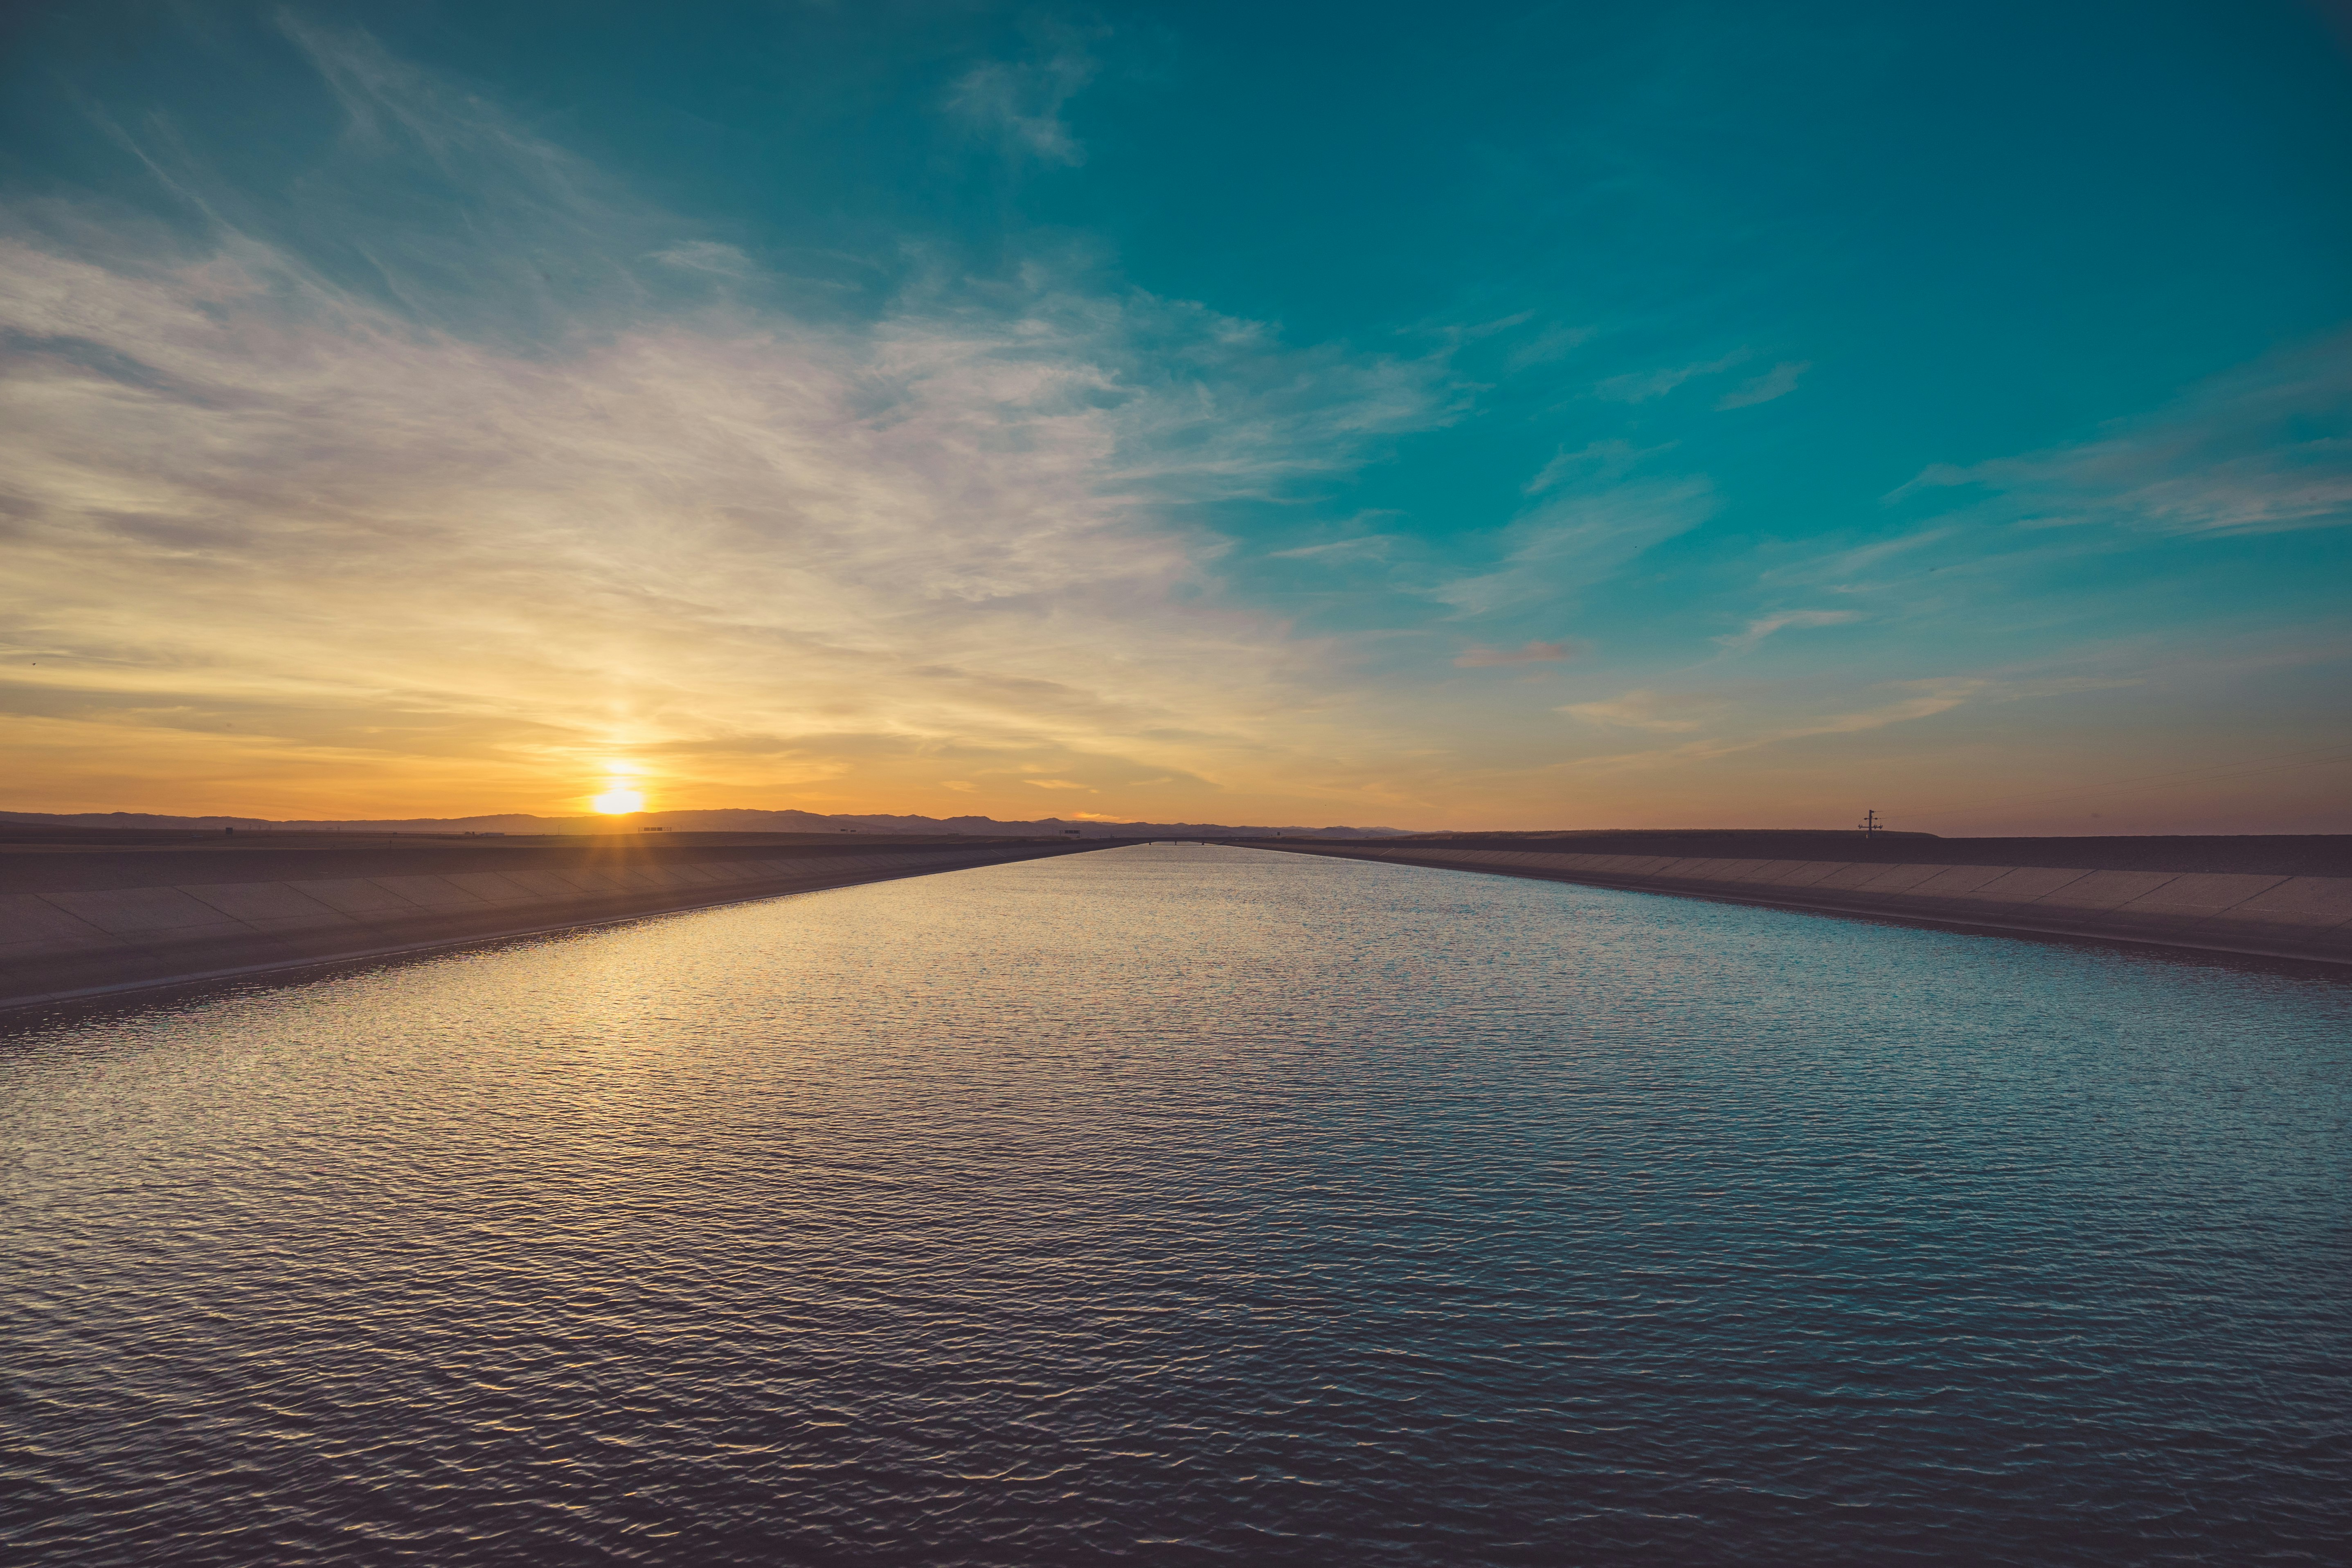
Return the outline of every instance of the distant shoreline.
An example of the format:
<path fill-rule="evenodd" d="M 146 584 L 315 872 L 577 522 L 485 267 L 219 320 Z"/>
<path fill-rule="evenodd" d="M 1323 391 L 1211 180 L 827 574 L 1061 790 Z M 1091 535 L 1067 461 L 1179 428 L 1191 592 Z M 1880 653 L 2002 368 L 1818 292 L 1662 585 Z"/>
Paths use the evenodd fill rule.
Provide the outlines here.
<path fill-rule="evenodd" d="M 619 816 L 586 814 L 554 818 L 519 813 L 447 818 L 282 820 L 223 815 L 190 816 L 119 812 L 58 814 L 0 811 L 0 826 L 68 831 L 244 832 L 264 834 L 484 836 L 576 837 L 645 831 L 810 836 L 860 835 L 993 837 L 1076 833 L 1087 837 L 1309 836 L 1344 838 L 1404 837 L 1411 830 L 1381 826 L 1268 826 L 1114 820 L 1097 817 L 999 820 L 978 815 L 942 818 L 893 814 L 816 814 L 799 810 L 730 809 L 648 811 Z"/>

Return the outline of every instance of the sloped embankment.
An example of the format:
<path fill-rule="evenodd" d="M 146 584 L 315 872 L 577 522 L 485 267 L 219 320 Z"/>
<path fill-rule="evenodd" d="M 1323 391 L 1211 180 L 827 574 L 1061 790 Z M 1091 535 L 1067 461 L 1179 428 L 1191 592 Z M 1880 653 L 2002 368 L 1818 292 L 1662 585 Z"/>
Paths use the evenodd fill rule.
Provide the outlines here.
<path fill-rule="evenodd" d="M 1989 931 L 2145 942 L 2189 949 L 2352 964 L 2352 878 L 2202 871 L 2126 870 L 2037 866 L 1929 864 L 1608 855 L 1433 846 L 1260 844 L 1255 847 L 1545 879 L 1818 911 L 1873 916 Z"/>
<path fill-rule="evenodd" d="M 0 894 L 0 1006 L 15 1006 L 369 958 L 797 892 L 1075 852 L 1081 845 L 997 845 L 972 847 L 936 847 L 822 856 L 745 850 L 734 857 L 570 863 L 515 864 L 486 869 L 479 856 L 464 859 L 469 869 L 426 870 L 430 857 L 404 858 L 415 870 L 237 880 L 238 858 L 189 858 L 189 879 L 166 885 L 60 887 Z M 327 854 L 306 869 L 382 872 L 382 858 Z M 43 881 L 110 881 L 94 856 L 89 877 L 58 876 L 53 860 Z"/>

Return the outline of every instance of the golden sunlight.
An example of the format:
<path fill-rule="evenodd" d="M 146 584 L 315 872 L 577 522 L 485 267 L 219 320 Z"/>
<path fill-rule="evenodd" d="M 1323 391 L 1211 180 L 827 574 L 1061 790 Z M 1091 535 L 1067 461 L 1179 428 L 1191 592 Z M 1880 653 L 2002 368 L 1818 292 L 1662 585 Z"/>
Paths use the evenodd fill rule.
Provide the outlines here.
<path fill-rule="evenodd" d="M 593 797 L 590 803 L 597 813 L 608 815 L 632 814 L 643 810 L 646 796 L 640 792 L 628 787 L 624 781 L 613 780 L 607 791 Z"/>

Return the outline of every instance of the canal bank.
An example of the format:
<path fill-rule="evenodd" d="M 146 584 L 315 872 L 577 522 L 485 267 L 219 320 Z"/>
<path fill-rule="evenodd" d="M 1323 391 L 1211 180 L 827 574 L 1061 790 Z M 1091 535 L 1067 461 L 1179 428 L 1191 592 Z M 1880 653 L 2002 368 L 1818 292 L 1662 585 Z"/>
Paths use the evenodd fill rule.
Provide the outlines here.
<path fill-rule="evenodd" d="M 1776 858 L 1696 854 L 1612 854 L 1454 844 L 1414 845 L 1253 841 L 1252 847 L 1298 853 L 1549 879 L 1808 911 L 1895 920 L 1969 931 L 2133 942 L 2206 952 L 2352 965 L 2352 877 L 2290 874 L 2276 861 L 2261 872 L 2165 868 L 2163 851 L 2138 855 L 2134 868 L 1986 863 L 1967 858 L 1939 858 L 1938 841 L 1922 837 L 1899 846 L 1907 859 Z M 2184 864 L 2213 864 L 2211 854 L 2183 848 L 2174 857 Z"/>
<path fill-rule="evenodd" d="M 1018 842 L 959 845 L 692 843 L 647 847 L 629 839 L 566 846 L 411 839 L 354 844 L 228 844 L 21 845 L 0 858 L 0 1008 L 14 1008 L 358 961 L 838 887 L 1078 852 L 1100 843 Z"/>

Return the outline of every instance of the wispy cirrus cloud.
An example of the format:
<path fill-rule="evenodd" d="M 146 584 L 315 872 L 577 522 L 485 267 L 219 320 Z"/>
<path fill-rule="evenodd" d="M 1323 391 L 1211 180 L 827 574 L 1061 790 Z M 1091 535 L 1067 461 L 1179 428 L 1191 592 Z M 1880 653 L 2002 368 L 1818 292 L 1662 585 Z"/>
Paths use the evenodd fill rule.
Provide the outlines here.
<path fill-rule="evenodd" d="M 1556 324 L 1549 327 L 1514 350 L 1505 358 L 1506 372 L 1516 373 L 1565 358 L 1594 335 L 1594 329 L 1588 327 L 1572 327 Z M 1506 324 L 1515 325 L 1528 318 L 1521 316 Z"/>
<path fill-rule="evenodd" d="M 1727 411 L 1774 401 L 1795 390 L 1804 372 L 1811 367 L 1809 362 L 1782 362 L 1768 372 L 1719 398 L 1714 406 L 1718 411 Z"/>
<path fill-rule="evenodd" d="M 1496 668 L 1564 662 L 1575 657 L 1580 650 L 1578 644 L 1563 639 L 1555 641 L 1532 640 L 1517 647 L 1501 648 L 1473 647 L 1455 658 L 1454 666 L 1464 668 Z"/>
<path fill-rule="evenodd" d="M 754 275 L 756 268 L 749 258 L 739 248 L 730 245 L 704 240 L 689 240 L 653 252 L 653 258 L 677 268 L 730 279 L 746 279 Z"/>
<path fill-rule="evenodd" d="M 1384 560 L 1402 541 L 1397 534 L 1370 532 L 1267 552 L 1269 559 L 1310 561 L 1332 564 Z M 1352 521 L 1361 522 L 1360 516 Z"/>
<path fill-rule="evenodd" d="M 1600 764 L 1621 766 L 1711 760 L 1801 739 L 1860 732 L 1933 717 L 1955 710 L 1987 691 L 1994 683 L 1975 677 L 1885 683 L 1885 700 L 1866 707 L 1779 722 L 1760 732 L 1701 739 L 1661 752 L 1630 753 L 1590 760 Z"/>
<path fill-rule="evenodd" d="M 2352 333 L 2279 353 L 2201 384 L 2160 411 L 2113 424 L 2096 441 L 1967 466 L 1934 465 L 1886 498 L 1896 501 L 1946 489 L 1974 489 L 1981 495 L 1967 510 L 1985 518 L 2042 525 L 2101 524 L 2168 534 L 2250 534 L 2337 526 L 2352 521 Z"/>
<path fill-rule="evenodd" d="M 108 758 L 96 777 L 218 779 L 250 808 L 301 809 L 357 777 L 403 803 L 441 791 L 474 805 L 536 805 L 616 756 L 665 759 L 673 788 L 752 789 L 855 778 L 865 791 L 936 787 L 940 758 L 990 750 L 1045 759 L 1122 755 L 1200 776 L 1299 750 L 1298 694 L 1327 673 L 1318 647 L 1224 595 L 1215 570 L 1224 542 L 1179 519 L 1200 500 L 1276 493 L 1299 476 L 1346 471 L 1386 435 L 1448 416 L 1443 364 L 1286 345 L 1263 325 L 1120 288 L 1038 257 L 1014 282 L 923 278 L 873 320 L 811 319 L 777 303 L 741 251 L 701 238 L 472 99 L 344 34 L 299 37 L 348 109 L 342 187 L 404 180 L 449 204 L 432 221 L 351 203 L 336 243 L 375 257 L 381 289 L 361 289 L 293 240 L 229 223 L 234 199 L 205 202 L 205 222 L 173 231 L 101 205 L 46 202 L 0 214 L 0 329 L 22 347 L 0 373 L 0 521 L 11 551 L 0 637 L 54 653 L 16 683 L 19 782 L 40 755 Z M 498 195 L 494 257 L 463 266 L 475 198 Z M 720 275 L 727 291 L 677 293 L 665 277 Z"/>
<path fill-rule="evenodd" d="M 1629 691 L 1612 701 L 1570 705 L 1559 710 L 1591 723 L 1670 733 L 1710 729 L 1717 731 L 1674 746 L 1589 757 L 1560 765 L 1610 770 L 1667 767 L 1709 761 L 1807 739 L 1865 732 L 1927 720 L 1974 704 L 2017 702 L 2134 685 L 2133 677 L 2013 673 L 1949 676 L 1875 683 L 1857 692 L 1841 693 L 1812 712 L 1791 711 L 1789 702 L 1735 702 L 1724 694 Z M 1856 696 L 1876 697 L 1856 706 Z"/>
<path fill-rule="evenodd" d="M 1672 733 L 1696 731 L 1727 706 L 1719 694 L 1702 692 L 1667 692 L 1646 689 L 1631 689 L 1612 700 L 1565 705 L 1556 710 L 1595 725 Z"/>
<path fill-rule="evenodd" d="M 1717 509 L 1713 487 L 1701 476 L 1628 483 L 1561 498 L 1523 515 L 1500 531 L 1501 559 L 1494 567 L 1434 584 L 1427 593 L 1464 615 L 1487 615 L 1536 604 L 1565 601 L 1615 574 L 1647 550 L 1702 524 Z"/>
<path fill-rule="evenodd" d="M 996 136 L 1009 148 L 1046 163 L 1074 167 L 1085 163 L 1086 150 L 1062 117 L 1065 107 L 1095 76 L 1095 61 L 1070 41 L 1039 58 L 1022 61 L 992 61 L 977 66 L 956 81 L 947 99 L 949 110 L 979 130 Z"/>
<path fill-rule="evenodd" d="M 1619 479 L 1643 461 L 1671 449 L 1676 443 L 1670 441 L 1641 448 L 1623 439 L 1596 440 L 1572 451 L 1563 447 L 1552 457 L 1523 488 L 1523 494 L 1538 495 L 1571 479 L 1605 482 Z"/>
<path fill-rule="evenodd" d="M 1879 689 L 1890 695 L 1873 705 L 1811 716 L 1784 716 L 1758 729 L 1706 736 L 1669 747 L 1580 758 L 1561 766 L 1612 770 L 1666 766 L 1704 762 L 1807 738 L 1859 732 L 1933 717 L 1963 705 L 1990 689 L 1995 683 L 1976 677 L 1885 683 Z M 1571 705 L 1559 710 L 1590 722 L 1666 733 L 1693 732 L 1738 711 L 1719 699 L 1676 697 L 1646 690 L 1629 692 L 1613 701 Z"/>
<path fill-rule="evenodd" d="M 1595 394 L 1606 400 L 1631 403 L 1645 402 L 1671 393 L 1690 380 L 1720 374 L 1748 361 L 1752 352 L 1741 347 L 1715 360 L 1614 376 L 1595 384 Z"/>
<path fill-rule="evenodd" d="M 1753 619 L 1738 633 L 1717 637 L 1716 641 L 1730 653 L 1750 652 L 1768 638 L 1783 630 L 1809 628 L 1851 624 L 1863 618 L 1860 612 L 1845 611 L 1802 610 L 1780 612 Z"/>

